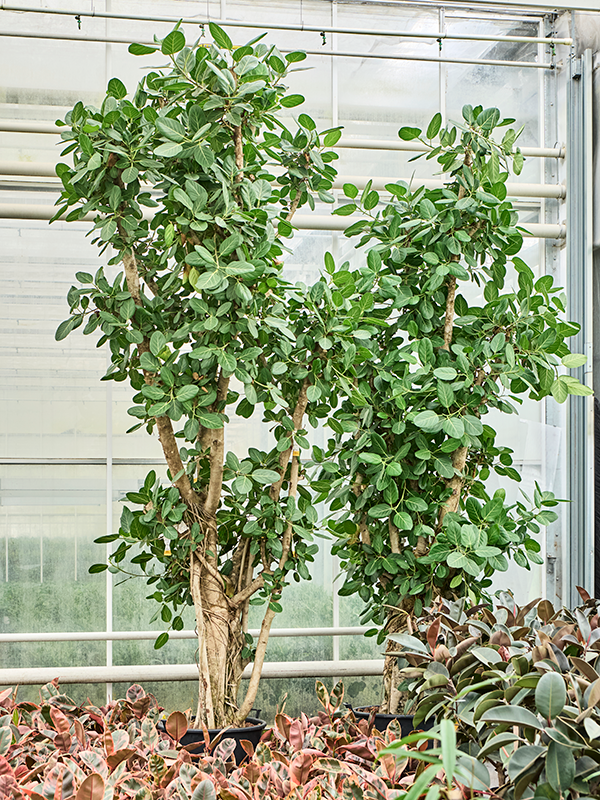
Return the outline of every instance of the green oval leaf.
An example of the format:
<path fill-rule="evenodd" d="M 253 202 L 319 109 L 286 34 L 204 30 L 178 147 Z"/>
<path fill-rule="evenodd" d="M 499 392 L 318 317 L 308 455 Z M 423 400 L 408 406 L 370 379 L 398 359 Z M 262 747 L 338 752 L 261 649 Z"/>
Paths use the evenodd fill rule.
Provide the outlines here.
<path fill-rule="evenodd" d="M 568 748 L 552 740 L 549 745 L 546 760 L 546 774 L 548 782 L 553 789 L 561 794 L 570 787 L 575 777 L 576 764 L 572 751 Z"/>
<path fill-rule="evenodd" d="M 155 53 L 157 52 L 158 48 L 142 44 L 137 43 L 133 43 L 128 47 L 128 52 L 134 55 L 143 55 Z"/>
<path fill-rule="evenodd" d="M 176 392 L 176 397 L 178 401 L 184 402 L 193 399 L 199 392 L 199 387 L 195 385 L 188 384 L 179 388 Z"/>
<path fill-rule="evenodd" d="M 173 30 L 163 39 L 161 47 L 161 52 L 166 55 L 172 55 L 180 51 L 184 48 L 186 43 L 184 34 L 179 30 Z"/>
<path fill-rule="evenodd" d="M 533 728 L 537 730 L 542 730 L 545 728 L 534 713 L 522 707 L 510 705 L 501 705 L 496 708 L 487 710 L 480 718 L 481 721 L 490 723 L 516 725 Z"/>
<path fill-rule="evenodd" d="M 295 107 L 303 103 L 305 100 L 304 96 L 297 94 L 294 94 L 283 97 L 280 102 L 283 107 L 290 108 Z"/>
<path fill-rule="evenodd" d="M 438 432 L 442 427 L 443 421 L 433 410 L 426 410 L 416 415 L 414 422 L 417 426 L 428 432 L 433 433 Z"/>
<path fill-rule="evenodd" d="M 127 94 L 127 90 L 125 86 L 122 81 L 117 78 L 113 78 L 109 80 L 107 88 L 107 94 L 114 97 L 118 99 L 123 99 Z"/>
<path fill-rule="evenodd" d="M 563 365 L 568 368 L 576 368 L 583 365 L 587 362 L 587 356 L 577 353 L 571 353 L 562 357 L 561 361 Z"/>
<path fill-rule="evenodd" d="M 457 376 L 457 372 L 455 368 L 449 367 L 440 367 L 433 370 L 433 373 L 435 377 L 441 380 L 449 381 L 454 380 Z"/>
<path fill-rule="evenodd" d="M 567 698 L 565 684 L 564 680 L 561 675 L 553 671 L 544 674 L 538 683 L 535 692 L 535 701 L 537 711 L 549 720 L 555 718 L 563 709 L 566 703 Z"/>
<path fill-rule="evenodd" d="M 259 483 L 264 484 L 273 483 L 279 480 L 280 474 L 274 470 L 264 469 L 257 469 L 252 472 L 252 478 Z"/>
<path fill-rule="evenodd" d="M 214 41 L 218 46 L 229 50 L 233 49 L 232 41 L 226 32 L 219 26 L 213 22 L 209 22 L 209 29 Z"/>

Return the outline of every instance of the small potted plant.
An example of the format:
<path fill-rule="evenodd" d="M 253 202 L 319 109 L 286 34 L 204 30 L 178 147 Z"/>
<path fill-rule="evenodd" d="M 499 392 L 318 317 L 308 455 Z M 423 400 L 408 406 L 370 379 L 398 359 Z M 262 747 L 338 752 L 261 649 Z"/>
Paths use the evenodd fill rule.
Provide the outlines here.
<path fill-rule="evenodd" d="M 183 628 L 182 609 L 194 607 L 198 638 L 199 696 L 196 720 L 212 729 L 243 724 L 254 703 L 270 631 L 286 582 L 310 578 L 308 567 L 317 549 L 312 534 L 318 518 L 310 488 L 302 484 L 301 449 L 308 447 L 306 426 L 329 414 L 329 400 L 319 386 L 318 350 L 326 347 L 317 310 L 320 296 L 289 284 L 282 278 L 283 239 L 291 234 L 293 213 L 307 202 L 314 207 L 313 194 L 331 202 L 334 152 L 325 150 L 339 139 L 339 129 L 316 133 L 314 120 L 302 113 L 292 134 L 280 118 L 304 101 L 302 95 L 285 93 L 284 76 L 306 55 L 297 51 L 286 55 L 256 39 L 236 49 L 223 29 L 211 23 L 212 45 L 188 45 L 178 26 L 153 46 L 132 44 L 131 54 L 165 56 L 167 67 L 147 72 L 130 101 L 124 83 L 113 77 L 100 109 L 78 103 L 66 117 L 62 137 L 75 161 L 56 167 L 64 186 L 56 216 L 76 221 L 94 215 L 93 237 L 116 276 L 101 268 L 94 276 L 80 271 L 68 295 L 70 315 L 55 333 L 59 341 L 81 325 L 85 334 L 101 331 L 98 343 L 110 346 L 111 364 L 103 380 L 128 381 L 133 389 L 132 431 L 143 427 L 160 441 L 168 470 L 166 483 L 150 471 L 139 491 L 128 493 L 119 531 L 96 541 L 116 543 L 108 564 L 95 564 L 90 571 L 138 571 L 151 588 L 161 619 L 176 631 Z M 225 451 L 225 429 L 232 413 L 271 428 L 272 446 L 266 453 L 252 448 L 244 455 Z M 248 633 L 249 603 L 263 605 L 264 615 L 256 644 Z M 254 662 L 246 695 L 238 705 L 238 691 L 245 666 Z M 167 643 L 167 630 L 158 636 L 156 648 Z"/>
<path fill-rule="evenodd" d="M 347 314 L 355 319 L 356 358 L 351 393 L 326 423 L 333 432 L 327 450 L 315 452 L 315 462 L 334 487 L 325 496 L 334 514 L 329 524 L 346 578 L 340 594 L 358 593 L 366 605 L 362 623 L 373 621 L 380 641 L 411 628 L 415 616 L 437 596 L 483 598 L 495 572 L 507 570 L 509 557 L 524 568 L 541 561 L 536 533 L 558 516 L 550 509 L 558 500 L 536 486 L 531 502 L 507 504 L 503 488 L 490 495 L 485 483 L 491 472 L 519 482 L 510 452 L 485 417 L 493 409 L 512 415 L 524 394 L 537 402 L 550 395 L 562 403 L 569 394 L 588 395 L 592 390 L 561 370 L 585 363 L 585 356 L 571 353 L 566 341 L 579 327 L 564 320 L 565 298 L 549 274 L 538 278 L 518 254 L 523 241 L 516 211 L 507 196 L 506 181 L 511 167 L 519 174 L 524 157 L 514 146 L 518 134 L 496 108 L 464 106 L 462 125 L 442 127 L 440 114 L 435 115 L 424 134 L 418 128 L 401 128 L 400 138 L 422 142 L 428 159 L 436 159 L 445 178 L 442 188 L 413 188 L 402 181 L 385 186 L 392 198 L 381 207 L 379 195 L 368 184 L 361 196 L 353 184 L 343 188 L 350 201 L 333 212 L 343 216 L 360 210 L 365 217 L 345 231 L 367 250 L 365 263 L 357 269 L 330 267 Z M 396 657 L 386 659 L 384 712 L 398 713 L 400 700 Z M 494 132 L 507 127 L 502 139 L 494 139 Z"/>

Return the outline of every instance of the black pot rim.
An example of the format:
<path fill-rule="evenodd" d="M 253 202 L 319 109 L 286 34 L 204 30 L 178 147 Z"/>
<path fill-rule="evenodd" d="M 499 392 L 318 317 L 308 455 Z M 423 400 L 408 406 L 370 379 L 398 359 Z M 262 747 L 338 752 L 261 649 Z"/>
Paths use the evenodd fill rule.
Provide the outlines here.
<path fill-rule="evenodd" d="M 252 732 L 260 730 L 265 728 L 267 724 L 266 721 L 251 717 L 246 717 L 246 723 L 254 723 L 251 725 L 246 725 L 243 727 L 230 727 L 215 729 L 207 729 L 210 735 L 224 732 L 224 738 L 227 738 L 228 733 Z M 202 729 L 188 728 L 188 733 L 196 733 L 201 734 L 203 733 Z"/>
<path fill-rule="evenodd" d="M 225 734 L 224 738 L 227 738 L 227 733 L 241 733 L 245 732 L 249 733 L 264 730 L 267 724 L 266 721 L 252 717 L 247 717 L 246 722 L 254 723 L 240 728 L 236 727 L 231 727 L 215 729 L 207 729 L 210 736 L 215 736 L 224 732 Z M 203 730 L 189 727 L 185 733 L 197 734 L 202 737 L 203 733 Z M 165 724 L 167 720 L 160 720 L 157 727 L 158 727 L 162 730 L 166 730 Z"/>
<path fill-rule="evenodd" d="M 414 715 L 396 714 L 392 714 L 376 711 L 374 716 L 385 718 L 403 720 L 414 719 Z M 361 707 L 352 708 L 353 711 L 365 714 L 370 714 L 375 706 L 365 706 Z"/>

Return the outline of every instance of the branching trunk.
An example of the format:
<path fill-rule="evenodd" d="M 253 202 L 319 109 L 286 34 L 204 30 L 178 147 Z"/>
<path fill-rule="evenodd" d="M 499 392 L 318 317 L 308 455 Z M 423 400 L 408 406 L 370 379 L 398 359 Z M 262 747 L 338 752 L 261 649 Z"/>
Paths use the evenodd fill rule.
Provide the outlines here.
<path fill-rule="evenodd" d="M 456 281 L 456 277 L 451 275 L 447 284 L 447 294 L 444 329 L 444 343 L 442 348 L 449 352 L 452 340 L 453 329 L 455 309 Z"/>
<path fill-rule="evenodd" d="M 398 689 L 400 678 L 396 656 L 386 655 L 384 663 L 383 681 L 384 693 L 384 699 L 380 709 L 381 713 L 398 713 L 402 695 Z M 415 602 L 411 596 L 403 600 L 399 609 L 389 615 L 386 625 L 386 633 L 391 634 L 398 633 L 406 629 L 406 619 L 408 610 L 405 606 L 410 605 L 410 611 Z M 388 642 L 385 652 L 397 651 L 398 647 L 395 642 Z"/>
<path fill-rule="evenodd" d="M 400 539 L 399 532 L 397 528 L 393 523 L 391 517 L 388 520 L 388 526 L 390 541 L 390 548 L 392 553 L 398 554 L 401 552 L 400 547 Z"/>
<path fill-rule="evenodd" d="M 308 402 L 307 393 L 308 386 L 310 385 L 308 377 L 303 381 L 292 417 L 294 427 L 293 432 L 290 432 L 289 437 L 290 444 L 288 448 L 279 454 L 279 466 L 280 476 L 279 480 L 272 485 L 270 489 L 270 496 L 276 502 L 279 498 L 280 492 L 285 479 L 290 458 L 293 450 L 294 442 L 294 434 L 301 429 L 304 416 Z"/>

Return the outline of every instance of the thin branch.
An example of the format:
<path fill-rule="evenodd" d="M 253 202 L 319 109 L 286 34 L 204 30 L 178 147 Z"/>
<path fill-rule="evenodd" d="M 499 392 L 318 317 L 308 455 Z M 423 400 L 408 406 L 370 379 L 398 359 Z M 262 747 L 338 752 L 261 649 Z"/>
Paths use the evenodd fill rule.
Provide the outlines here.
<path fill-rule="evenodd" d="M 209 435 L 207 438 L 210 445 L 209 466 L 210 464 L 210 476 L 205 505 L 205 511 L 207 515 L 215 515 L 221 500 L 223 476 L 224 452 L 224 428 L 208 431 Z M 222 370 L 218 380 L 217 398 L 216 402 L 219 404 L 225 400 L 227 395 L 229 384 L 229 378 L 225 378 Z"/>
<path fill-rule="evenodd" d="M 299 451 L 295 450 L 293 453 L 289 486 L 288 496 L 296 499 L 299 479 Z M 289 554 L 293 537 L 293 523 L 289 519 L 282 540 L 282 554 L 279 563 L 279 567 L 283 572 Z"/>
<path fill-rule="evenodd" d="M 301 194 L 300 190 L 297 190 L 296 196 L 292 202 L 286 218 L 287 221 L 290 222 L 298 208 Z"/>
<path fill-rule="evenodd" d="M 359 525 L 358 525 L 361 542 L 367 546 L 371 546 L 371 539 L 369 529 L 366 520 L 366 514 L 363 513 L 360 518 Z M 363 490 L 363 475 L 357 471 L 352 488 L 352 490 L 356 497 L 359 497 Z"/>
<path fill-rule="evenodd" d="M 160 441 L 166 461 L 173 478 L 183 471 L 183 473 L 174 483 L 180 492 L 182 499 L 190 505 L 197 505 L 201 503 L 201 499 L 193 489 L 184 468 L 170 418 L 166 416 L 155 417 Z M 139 272 L 136 259 L 132 250 L 125 250 L 122 255 L 127 285 L 131 296 L 137 306 L 142 306 Z M 138 354 L 149 352 L 149 341 L 145 336 L 143 340 L 138 346 Z M 147 384 L 152 384 L 154 380 L 154 374 L 144 370 L 144 379 Z M 120 223 L 118 223 L 119 234 L 124 238 L 125 232 Z"/>
<path fill-rule="evenodd" d="M 397 528 L 393 523 L 391 517 L 388 520 L 388 527 L 390 539 L 390 548 L 392 553 L 398 554 L 401 552 L 400 547 L 400 541 L 399 532 Z"/>
<path fill-rule="evenodd" d="M 254 705 L 261 675 L 272 622 L 276 613 L 269 604 L 265 613 L 257 643 L 255 654 L 254 661 L 246 695 L 237 713 L 234 723 L 239 725 L 244 721 Z"/>
<path fill-rule="evenodd" d="M 456 284 L 456 277 L 452 274 L 448 280 L 445 318 L 444 327 L 444 343 L 441 349 L 449 351 L 452 340 L 455 308 Z"/>
<path fill-rule="evenodd" d="M 264 578 L 261 572 L 252 582 L 239 592 L 232 597 L 230 601 L 231 605 L 238 607 L 241 605 L 260 589 L 264 586 Z"/>
<path fill-rule="evenodd" d="M 233 127 L 233 134 L 235 153 L 235 162 L 240 172 L 236 177 L 236 182 L 240 182 L 242 180 L 242 176 L 241 172 L 244 167 L 244 159 L 243 144 L 242 129 L 241 125 Z"/>
<path fill-rule="evenodd" d="M 248 632 L 249 605 L 249 601 L 247 600 L 242 604 L 241 621 L 241 628 L 244 633 Z M 251 554 L 249 556 L 247 569 L 245 579 L 246 585 L 251 585 L 254 569 L 253 558 Z"/>
<path fill-rule="evenodd" d="M 294 427 L 293 431 L 288 434 L 290 445 L 286 450 L 280 453 L 279 458 L 280 479 L 270 487 L 270 497 L 276 502 L 279 498 L 282 486 L 285 479 L 287 468 L 294 444 L 294 434 L 302 427 L 302 423 L 305 411 L 308 404 L 307 390 L 310 383 L 307 376 L 303 382 L 300 389 L 298 399 L 292 417 Z"/>

